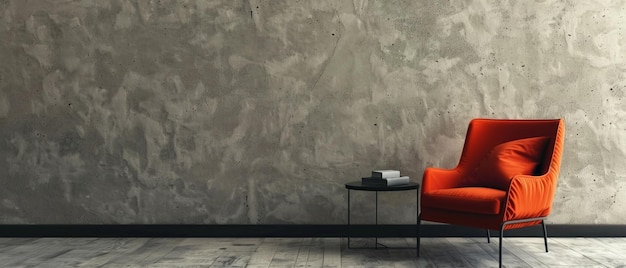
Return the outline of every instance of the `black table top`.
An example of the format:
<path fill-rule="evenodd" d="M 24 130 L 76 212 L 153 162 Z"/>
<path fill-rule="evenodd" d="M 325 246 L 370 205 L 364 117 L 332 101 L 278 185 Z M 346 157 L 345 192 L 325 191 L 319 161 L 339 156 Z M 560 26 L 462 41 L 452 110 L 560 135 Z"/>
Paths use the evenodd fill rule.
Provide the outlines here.
<path fill-rule="evenodd" d="M 364 184 L 360 181 L 354 181 L 345 184 L 346 189 L 352 190 L 375 191 L 395 191 L 414 190 L 419 188 L 419 183 L 411 182 L 407 184 L 398 185 L 394 186 L 388 186 L 372 185 Z"/>

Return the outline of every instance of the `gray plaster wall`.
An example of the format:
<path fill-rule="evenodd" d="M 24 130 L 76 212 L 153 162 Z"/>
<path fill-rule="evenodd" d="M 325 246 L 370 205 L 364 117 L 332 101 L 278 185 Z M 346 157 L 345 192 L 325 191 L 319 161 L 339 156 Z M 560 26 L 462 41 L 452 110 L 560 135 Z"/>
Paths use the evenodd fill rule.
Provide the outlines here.
<path fill-rule="evenodd" d="M 0 5 L 0 224 L 346 224 L 347 194 L 344 184 L 368 175 L 373 168 L 398 169 L 419 183 L 424 167 L 454 167 L 459 159 L 468 122 L 473 118 L 565 118 L 567 134 L 561 175 L 550 223 L 581 223 L 623 224 L 626 220 L 626 39 L 626 2 L 622 0 L 585 1 L 415 0 L 380 1 L 364 0 L 186 0 L 57 0 L 1 0 Z M 381 222 L 412 223 L 416 216 L 415 191 L 393 194 L 381 193 Z M 372 222 L 373 195 L 353 193 L 354 222 Z"/>

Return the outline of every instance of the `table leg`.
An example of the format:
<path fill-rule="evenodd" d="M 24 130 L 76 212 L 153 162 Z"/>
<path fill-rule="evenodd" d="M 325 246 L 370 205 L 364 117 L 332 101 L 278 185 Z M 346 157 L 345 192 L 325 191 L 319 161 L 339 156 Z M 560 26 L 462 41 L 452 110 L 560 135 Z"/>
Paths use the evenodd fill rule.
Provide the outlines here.
<path fill-rule="evenodd" d="M 350 240 L 351 236 L 350 219 L 350 189 L 348 189 L 348 226 L 347 230 L 348 234 L 348 247 L 350 250 Z"/>
<path fill-rule="evenodd" d="M 420 213 L 419 208 L 420 210 L 419 203 L 419 186 L 416 190 L 416 222 L 417 228 L 416 245 L 417 257 L 419 257 L 420 253 L 419 254 L 420 240 L 420 230 L 421 224 Z"/>
<path fill-rule="evenodd" d="M 375 219 L 376 231 L 378 231 L 378 226 L 377 228 L 378 222 L 378 191 L 376 191 L 375 194 L 376 195 L 375 200 Z M 378 238 L 376 235 L 375 240 L 375 249 L 379 248 L 378 247 Z"/>

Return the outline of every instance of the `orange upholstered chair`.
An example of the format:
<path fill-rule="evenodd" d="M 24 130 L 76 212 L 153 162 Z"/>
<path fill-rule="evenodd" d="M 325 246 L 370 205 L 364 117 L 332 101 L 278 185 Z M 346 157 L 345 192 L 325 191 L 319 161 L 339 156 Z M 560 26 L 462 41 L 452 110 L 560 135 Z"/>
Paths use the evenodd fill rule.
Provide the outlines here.
<path fill-rule="evenodd" d="M 562 119 L 546 120 L 522 120 L 474 119 L 469 124 L 463 149 L 458 165 L 452 169 L 428 168 L 424 171 L 421 192 L 421 209 L 418 227 L 418 256 L 421 220 L 486 229 L 489 242 L 489 230 L 500 230 L 499 263 L 502 267 L 502 237 L 505 230 L 520 228 L 541 224 L 543 228 L 545 248 L 548 252 L 547 235 L 544 220 L 550 213 L 559 174 L 564 137 L 564 123 Z"/>

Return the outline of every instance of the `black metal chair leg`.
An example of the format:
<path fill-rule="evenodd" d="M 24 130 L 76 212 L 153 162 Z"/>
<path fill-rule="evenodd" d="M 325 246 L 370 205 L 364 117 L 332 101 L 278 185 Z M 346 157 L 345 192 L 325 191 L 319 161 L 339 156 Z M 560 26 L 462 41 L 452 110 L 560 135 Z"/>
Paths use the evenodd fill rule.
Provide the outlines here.
<path fill-rule="evenodd" d="M 542 224 L 544 237 L 545 251 L 548 252 L 548 246 L 547 237 L 547 233 L 546 226 L 544 220 L 541 221 Z"/>
<path fill-rule="evenodd" d="M 502 266 L 502 254 L 503 240 L 503 236 L 505 224 L 502 224 L 499 236 L 499 267 L 501 268 Z"/>
<path fill-rule="evenodd" d="M 487 238 L 487 242 L 490 243 L 490 233 L 489 229 L 486 229 Z"/>
<path fill-rule="evenodd" d="M 506 225 L 520 223 L 534 221 L 541 221 L 544 233 L 544 243 L 546 250 L 547 253 L 548 251 L 547 238 L 547 232 L 545 222 L 545 217 L 540 217 L 536 218 L 532 218 L 516 220 L 507 221 L 503 223 L 502 224 L 500 229 L 499 244 L 499 267 L 502 267 L 502 249 L 503 245 L 502 241 L 503 237 L 504 229 Z"/>

